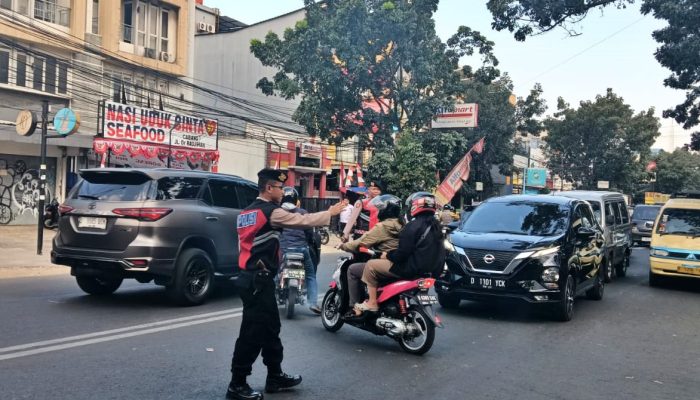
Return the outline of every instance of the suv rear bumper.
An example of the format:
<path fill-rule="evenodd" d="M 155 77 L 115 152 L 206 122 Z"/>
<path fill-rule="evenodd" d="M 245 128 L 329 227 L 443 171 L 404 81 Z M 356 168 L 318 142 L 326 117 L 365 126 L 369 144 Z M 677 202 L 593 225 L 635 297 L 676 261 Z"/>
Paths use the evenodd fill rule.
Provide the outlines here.
<path fill-rule="evenodd" d="M 54 264 L 71 266 L 73 274 L 120 276 L 126 278 L 135 278 L 148 276 L 165 278 L 168 282 L 174 273 L 174 259 L 170 259 L 157 257 L 159 249 L 150 247 L 139 247 L 129 246 L 125 251 L 110 251 L 60 246 L 55 237 L 51 254 L 51 262 Z M 145 260 L 147 265 L 136 265 L 129 260 Z M 159 282 L 164 280 L 159 278 Z"/>

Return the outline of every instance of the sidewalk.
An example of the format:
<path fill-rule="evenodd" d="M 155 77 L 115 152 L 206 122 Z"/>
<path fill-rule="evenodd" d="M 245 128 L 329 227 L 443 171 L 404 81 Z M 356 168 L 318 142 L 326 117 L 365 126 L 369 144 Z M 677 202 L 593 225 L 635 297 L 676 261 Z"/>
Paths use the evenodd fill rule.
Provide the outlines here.
<path fill-rule="evenodd" d="M 0 226 L 0 279 L 5 278 L 38 276 L 62 274 L 69 274 L 70 271 L 68 267 L 53 265 L 50 261 L 51 243 L 56 231 L 45 229 L 42 255 L 36 255 L 37 226 Z"/>

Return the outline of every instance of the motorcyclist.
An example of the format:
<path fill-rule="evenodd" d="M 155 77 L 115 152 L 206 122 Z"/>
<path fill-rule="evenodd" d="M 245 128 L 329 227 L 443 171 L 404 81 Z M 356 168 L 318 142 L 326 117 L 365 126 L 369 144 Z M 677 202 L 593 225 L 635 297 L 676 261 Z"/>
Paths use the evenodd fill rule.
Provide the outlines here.
<path fill-rule="evenodd" d="M 355 308 L 361 312 L 378 310 L 377 295 L 377 290 L 380 278 L 415 279 L 422 276 L 431 275 L 436 276 L 444 265 L 445 253 L 442 231 L 439 221 L 435 218 L 436 202 L 434 195 L 427 192 L 417 192 L 408 197 L 406 201 L 406 217 L 409 221 L 399 234 L 399 247 L 395 250 L 383 253 L 380 259 L 372 259 L 365 265 L 362 281 L 366 283 L 368 288 L 369 299 Z"/>
<path fill-rule="evenodd" d="M 367 187 L 366 198 L 362 200 L 357 199 L 354 203 L 354 209 L 343 231 L 342 241 L 347 242 L 352 234 L 353 238 L 357 238 L 371 229 L 378 221 L 377 215 L 379 211 L 370 204 L 372 199 L 382 194 L 382 190 L 378 181 L 372 179 Z"/>
<path fill-rule="evenodd" d="M 342 244 L 338 247 L 342 250 L 355 253 L 360 247 L 369 248 L 373 248 L 381 252 L 388 252 L 398 248 L 399 242 L 399 234 L 403 226 L 400 219 L 401 215 L 401 201 L 398 197 L 391 195 L 381 195 L 372 199 L 372 206 L 378 210 L 378 216 L 379 222 L 368 232 L 364 234 L 359 238 L 353 241 Z M 347 272 L 348 282 L 349 304 L 355 305 L 360 300 L 361 286 L 360 281 L 362 277 L 365 266 L 364 262 L 351 264 Z"/>
<path fill-rule="evenodd" d="M 310 309 L 315 315 L 320 315 L 321 311 L 317 304 L 318 291 L 317 287 L 315 263 L 313 261 L 309 244 L 313 242 L 314 230 L 310 228 L 304 229 L 284 228 L 280 237 L 280 246 L 283 254 L 288 253 L 299 253 L 304 255 L 305 280 L 307 291 L 307 301 Z M 299 206 L 299 195 L 295 188 L 287 186 L 283 188 L 283 195 L 281 207 L 285 210 L 292 213 L 298 213 L 303 215 L 309 213 L 304 209 Z"/>

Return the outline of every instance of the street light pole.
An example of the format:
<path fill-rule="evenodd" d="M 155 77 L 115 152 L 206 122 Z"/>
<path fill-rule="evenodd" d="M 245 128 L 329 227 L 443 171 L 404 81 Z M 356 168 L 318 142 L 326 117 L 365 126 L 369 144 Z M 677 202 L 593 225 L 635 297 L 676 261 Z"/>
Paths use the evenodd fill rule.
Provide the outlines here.
<path fill-rule="evenodd" d="M 37 255 L 42 255 L 43 241 L 45 196 L 46 190 L 46 176 L 47 170 L 46 163 L 47 141 L 47 132 L 49 105 L 48 100 L 43 100 L 42 103 L 41 138 L 40 151 L 40 191 L 38 209 Z"/>

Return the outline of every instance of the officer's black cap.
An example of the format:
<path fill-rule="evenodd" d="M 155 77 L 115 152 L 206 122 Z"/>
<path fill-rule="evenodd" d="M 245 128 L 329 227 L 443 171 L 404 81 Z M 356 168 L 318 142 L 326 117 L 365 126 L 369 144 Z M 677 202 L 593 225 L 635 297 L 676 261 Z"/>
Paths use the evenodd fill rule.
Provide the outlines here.
<path fill-rule="evenodd" d="M 376 187 L 381 191 L 383 191 L 383 187 L 382 183 L 378 180 L 370 180 L 368 185 L 366 186 L 369 187 Z"/>
<path fill-rule="evenodd" d="M 259 171 L 257 175 L 258 175 L 259 180 L 273 181 L 277 181 L 283 183 L 285 183 L 287 179 L 287 173 L 281 170 L 266 168 Z"/>

